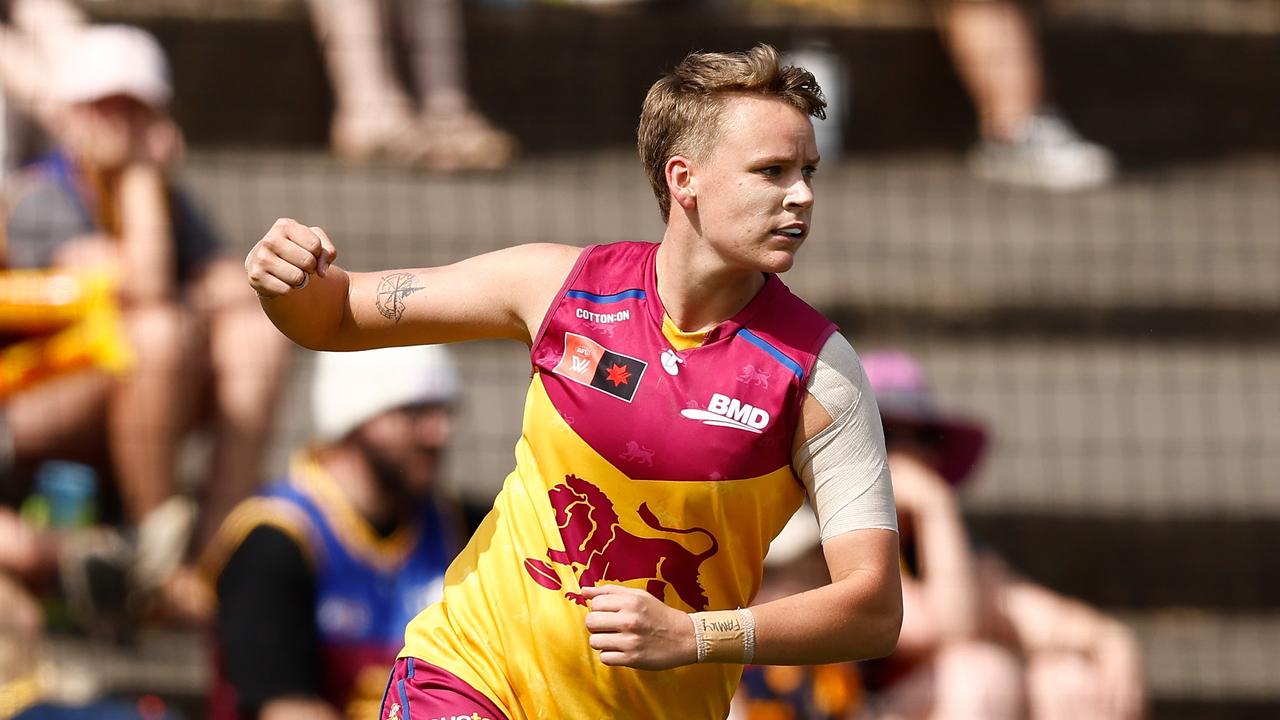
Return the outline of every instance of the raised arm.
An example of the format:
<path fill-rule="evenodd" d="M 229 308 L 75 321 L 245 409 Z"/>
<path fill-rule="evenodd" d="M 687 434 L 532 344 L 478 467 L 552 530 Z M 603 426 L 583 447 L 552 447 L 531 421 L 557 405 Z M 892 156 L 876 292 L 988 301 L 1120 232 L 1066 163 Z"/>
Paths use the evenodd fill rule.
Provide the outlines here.
<path fill-rule="evenodd" d="M 352 274 L 333 264 L 338 250 L 324 231 L 289 219 L 278 220 L 247 256 L 244 267 L 268 317 L 290 340 L 314 350 L 357 350 L 388 346 L 505 338 L 530 342 L 551 302 L 581 250 L 576 247 L 546 244 L 523 245 L 481 255 L 447 266 Z"/>

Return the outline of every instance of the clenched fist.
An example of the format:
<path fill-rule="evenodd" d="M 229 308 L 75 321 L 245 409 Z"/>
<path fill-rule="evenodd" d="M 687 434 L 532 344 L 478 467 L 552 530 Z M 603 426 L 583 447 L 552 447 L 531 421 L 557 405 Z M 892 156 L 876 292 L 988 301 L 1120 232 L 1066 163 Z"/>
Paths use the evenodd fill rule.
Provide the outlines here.
<path fill-rule="evenodd" d="M 250 285 L 261 298 L 275 298 L 305 287 L 311 273 L 323 277 L 337 256 L 337 250 L 325 232 L 320 227 L 307 227 L 292 219 L 282 218 L 277 220 L 263 238 L 251 249 L 245 260 L 245 268 Z"/>
<path fill-rule="evenodd" d="M 687 614 L 668 606 L 645 591 L 618 585 L 602 585 L 582 588 L 582 593 L 590 603 L 590 611 L 586 618 L 586 626 L 590 633 L 589 644 L 592 649 L 598 651 L 603 664 L 649 670 L 659 670 L 694 663 L 697 656 L 692 622 Z"/>

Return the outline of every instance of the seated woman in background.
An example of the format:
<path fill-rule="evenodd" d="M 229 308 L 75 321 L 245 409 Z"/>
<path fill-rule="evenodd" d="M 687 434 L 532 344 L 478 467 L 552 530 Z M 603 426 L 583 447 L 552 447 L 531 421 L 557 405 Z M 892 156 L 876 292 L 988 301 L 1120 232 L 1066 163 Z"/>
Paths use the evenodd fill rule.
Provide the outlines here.
<path fill-rule="evenodd" d="M 181 134 L 166 110 L 172 93 L 167 60 L 156 40 L 140 29 L 122 26 L 93 26 L 81 32 L 76 43 L 55 59 L 48 78 L 51 97 L 59 104 L 52 123 L 59 148 L 15 177 L 8 209 L 4 265 L 10 269 L 88 268 L 115 283 L 115 302 L 132 357 L 132 370 L 118 375 L 93 369 L 54 378 L 7 397 L 0 409 L 0 441 L 7 449 L 4 495 L 10 504 L 28 491 L 34 471 L 49 459 L 74 460 L 94 466 L 118 491 L 124 525 L 150 527 L 144 520 L 176 494 L 177 450 L 189 430 L 204 425 L 214 437 L 206 500 L 197 530 L 197 545 L 210 535 L 231 507 L 256 486 L 288 345 L 258 312 L 255 296 L 244 283 L 238 261 L 223 256 L 213 233 L 169 175 L 182 149 Z M 154 585 L 162 582 L 181 559 L 187 543 L 171 540 L 188 535 L 191 520 L 172 512 L 165 532 L 140 534 L 137 578 Z M 191 572 L 178 575 L 193 592 L 200 586 Z"/>
<path fill-rule="evenodd" d="M 1133 720 L 1144 716 L 1144 685 L 1140 651 L 1135 636 L 1125 625 L 1089 606 L 1018 576 L 993 552 L 975 551 L 968 540 L 955 489 L 969 477 L 985 446 L 986 433 L 979 424 L 937 411 L 921 366 L 903 352 L 879 352 L 863 356 L 863 364 L 880 406 L 899 517 L 902 544 L 904 621 L 896 653 L 882 660 L 863 664 L 872 717 L 890 719 L 999 720 L 1003 718 Z"/>
<path fill-rule="evenodd" d="M 969 478 L 985 447 L 986 431 L 975 422 L 937 411 L 919 363 L 901 352 L 872 352 L 861 359 L 880 408 L 901 532 L 904 620 L 896 652 L 886 658 L 860 663 L 861 681 L 847 664 L 810 667 L 746 667 L 730 720 L 960 720 L 1053 719 L 1135 720 L 1144 716 L 1144 688 L 1140 653 L 1135 637 L 1127 627 L 1095 609 L 1018 576 L 994 553 L 974 550 L 967 536 L 955 489 Z M 814 516 L 806 505 L 771 544 L 761 596 L 798 593 L 828 583 Z"/>

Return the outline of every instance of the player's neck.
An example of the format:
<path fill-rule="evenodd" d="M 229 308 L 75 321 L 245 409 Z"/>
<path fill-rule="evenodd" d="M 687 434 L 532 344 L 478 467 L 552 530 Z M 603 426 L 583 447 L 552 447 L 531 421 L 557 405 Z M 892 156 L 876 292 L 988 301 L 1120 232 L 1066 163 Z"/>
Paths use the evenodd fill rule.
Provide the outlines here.
<path fill-rule="evenodd" d="M 667 314 L 680 330 L 687 332 L 707 331 L 735 315 L 751 301 L 765 283 L 765 275 L 755 270 L 727 266 L 705 242 L 688 228 L 672 225 L 668 229 L 657 252 L 656 267 L 658 292 Z"/>

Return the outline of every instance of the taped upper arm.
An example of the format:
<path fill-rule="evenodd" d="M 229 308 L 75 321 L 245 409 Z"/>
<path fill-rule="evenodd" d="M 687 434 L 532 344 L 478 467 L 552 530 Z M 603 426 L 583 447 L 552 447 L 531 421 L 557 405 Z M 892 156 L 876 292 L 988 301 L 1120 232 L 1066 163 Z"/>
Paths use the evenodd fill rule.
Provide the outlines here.
<path fill-rule="evenodd" d="M 793 467 L 805 485 L 819 522 L 822 541 L 853 530 L 872 528 L 897 530 L 896 515 L 879 411 L 875 398 L 857 355 L 844 337 L 836 332 L 824 345 L 809 379 L 804 426 L 792 458 Z M 831 421 L 820 425 L 812 422 L 817 413 L 812 404 L 817 404 Z"/>

